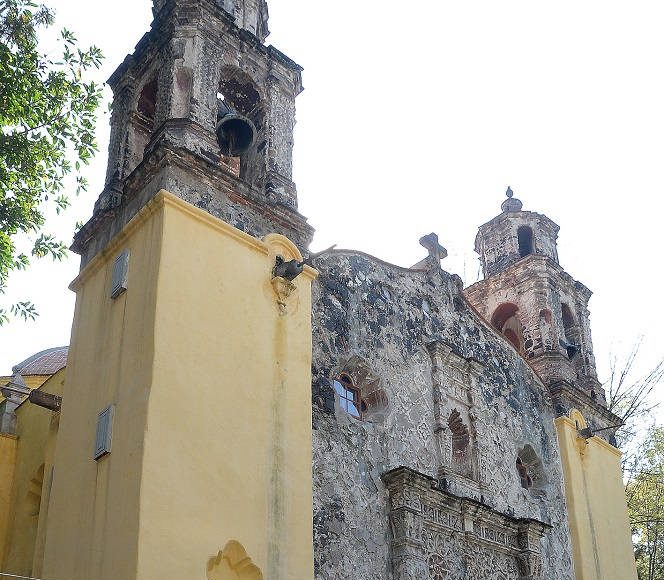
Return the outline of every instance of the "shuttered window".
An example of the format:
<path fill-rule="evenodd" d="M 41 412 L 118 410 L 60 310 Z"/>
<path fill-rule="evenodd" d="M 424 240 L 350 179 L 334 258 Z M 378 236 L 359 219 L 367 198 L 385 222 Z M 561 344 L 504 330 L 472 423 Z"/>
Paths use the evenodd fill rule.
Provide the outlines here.
<path fill-rule="evenodd" d="M 125 249 L 115 260 L 112 273 L 111 292 L 111 298 L 116 298 L 127 289 L 127 277 L 129 258 L 129 250 Z"/>
<path fill-rule="evenodd" d="M 96 460 L 111 452 L 112 432 L 114 409 L 114 405 L 110 405 L 98 414 L 94 454 L 93 457 Z"/>

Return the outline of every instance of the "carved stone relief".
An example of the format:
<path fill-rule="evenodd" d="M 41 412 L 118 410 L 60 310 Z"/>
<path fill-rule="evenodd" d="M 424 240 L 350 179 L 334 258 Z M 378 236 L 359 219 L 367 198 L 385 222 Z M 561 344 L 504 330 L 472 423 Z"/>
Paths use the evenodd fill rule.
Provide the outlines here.
<path fill-rule="evenodd" d="M 433 580 L 539 580 L 543 578 L 540 551 L 540 542 L 551 525 L 529 518 L 517 518 L 500 513 L 484 504 L 468 498 L 456 496 L 437 487 L 434 479 L 407 468 L 401 467 L 383 474 L 383 480 L 389 492 L 394 580 L 419 580 L 424 577 Z"/>

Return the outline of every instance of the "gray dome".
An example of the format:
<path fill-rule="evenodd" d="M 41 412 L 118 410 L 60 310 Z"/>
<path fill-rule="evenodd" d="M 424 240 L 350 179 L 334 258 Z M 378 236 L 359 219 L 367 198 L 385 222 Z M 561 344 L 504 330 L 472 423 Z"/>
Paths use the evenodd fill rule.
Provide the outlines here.
<path fill-rule="evenodd" d="M 33 375 L 50 375 L 54 374 L 67 365 L 68 346 L 62 346 L 44 350 L 35 354 L 16 365 L 11 369 L 14 374 L 18 373 L 24 376 Z"/>

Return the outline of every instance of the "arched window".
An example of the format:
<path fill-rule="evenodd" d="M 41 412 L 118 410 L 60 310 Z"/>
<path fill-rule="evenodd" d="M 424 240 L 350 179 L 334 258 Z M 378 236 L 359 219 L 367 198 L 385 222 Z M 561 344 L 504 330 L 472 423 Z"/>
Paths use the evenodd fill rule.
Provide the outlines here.
<path fill-rule="evenodd" d="M 41 502 L 44 478 L 45 465 L 42 464 L 29 482 L 29 486 L 27 494 L 27 505 L 30 515 L 34 517 L 39 517 Z"/>
<path fill-rule="evenodd" d="M 527 226 L 520 226 L 517 231 L 518 244 L 520 256 L 523 257 L 534 253 L 533 240 L 533 232 L 531 228 Z"/>
<path fill-rule="evenodd" d="M 352 381 L 348 375 L 343 374 L 333 381 L 335 390 L 339 398 L 339 404 L 342 409 L 355 418 L 362 419 L 367 407 L 366 403 L 362 399 L 360 389 L 354 386 Z"/>

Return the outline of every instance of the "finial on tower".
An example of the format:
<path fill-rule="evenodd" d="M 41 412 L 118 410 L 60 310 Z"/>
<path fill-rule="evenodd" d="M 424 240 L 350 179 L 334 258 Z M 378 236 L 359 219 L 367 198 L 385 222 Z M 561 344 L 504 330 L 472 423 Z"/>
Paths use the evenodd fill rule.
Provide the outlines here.
<path fill-rule="evenodd" d="M 509 212 L 516 212 L 521 211 L 523 206 L 522 202 L 518 199 L 513 197 L 514 193 L 511 187 L 512 186 L 508 186 L 506 193 L 507 199 L 502 203 L 501 208 L 504 213 Z"/>

